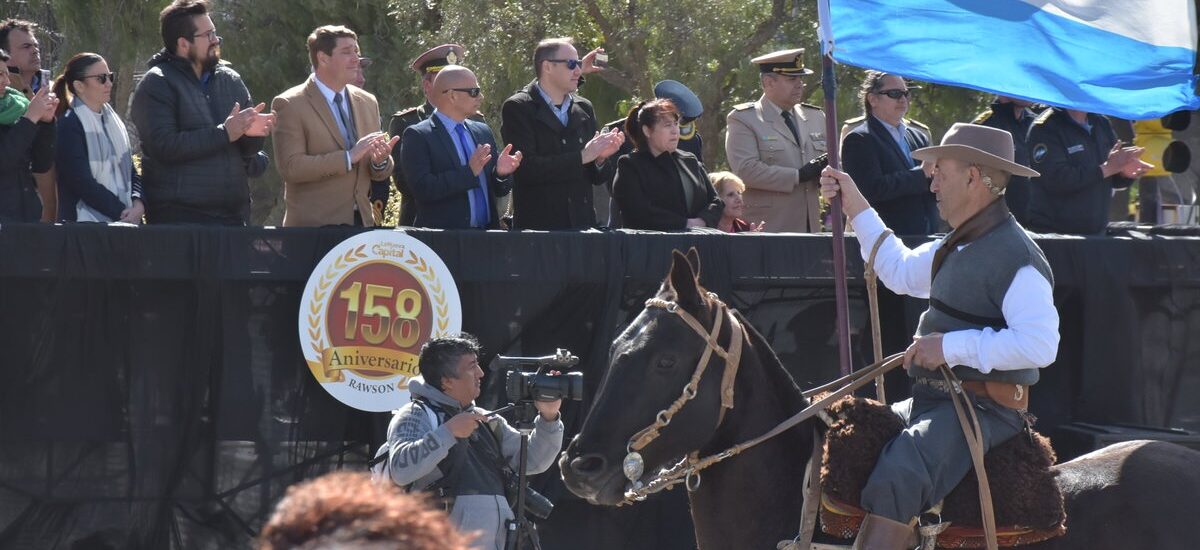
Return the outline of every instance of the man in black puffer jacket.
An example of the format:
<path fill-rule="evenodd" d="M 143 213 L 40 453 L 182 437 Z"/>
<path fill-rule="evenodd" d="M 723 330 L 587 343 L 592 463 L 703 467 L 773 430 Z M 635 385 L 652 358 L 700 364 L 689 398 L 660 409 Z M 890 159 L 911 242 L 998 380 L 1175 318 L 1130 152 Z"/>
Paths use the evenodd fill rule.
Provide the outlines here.
<path fill-rule="evenodd" d="M 131 113 L 141 139 L 143 180 L 148 223 L 176 223 L 246 225 L 249 215 L 248 177 L 258 177 L 265 171 L 267 159 L 262 151 L 264 139 L 274 125 L 274 115 L 261 113 L 265 105 L 252 106 L 249 92 L 238 74 L 218 57 L 220 43 L 205 0 L 174 0 L 159 16 L 165 48 L 149 60 L 149 69 L 134 92 Z"/>

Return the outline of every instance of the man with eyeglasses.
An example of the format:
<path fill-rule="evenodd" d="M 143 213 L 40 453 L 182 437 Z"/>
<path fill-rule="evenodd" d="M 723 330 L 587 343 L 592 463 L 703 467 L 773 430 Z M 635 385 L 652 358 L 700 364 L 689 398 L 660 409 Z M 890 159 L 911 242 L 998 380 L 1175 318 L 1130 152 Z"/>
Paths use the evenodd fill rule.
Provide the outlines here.
<path fill-rule="evenodd" d="M 750 60 L 758 66 L 763 93 L 758 101 L 739 104 L 727 115 L 726 154 L 731 170 L 745 182 L 745 219 L 754 222 L 765 221 L 764 230 L 770 232 L 820 232 L 822 228 L 819 212 L 818 176 L 827 163 L 824 113 L 817 107 L 801 103 L 805 90 L 805 77 L 814 73 L 803 65 L 803 48 L 774 52 Z"/>
<path fill-rule="evenodd" d="M 910 105 L 911 94 L 915 87 L 910 87 L 901 76 L 869 70 L 858 94 L 865 111 L 860 123 L 844 135 L 841 148 L 843 169 L 852 176 L 867 199 L 874 207 L 886 225 L 899 235 L 928 235 L 940 231 L 941 223 L 934 194 L 929 190 L 929 179 L 919 163 L 912 158 L 913 152 L 930 144 L 929 128 L 920 123 L 904 118 Z"/>
<path fill-rule="evenodd" d="M 266 156 L 261 154 L 265 138 L 274 126 L 275 116 L 262 113 L 265 103 L 255 106 L 239 74 L 219 58 L 221 40 L 209 15 L 209 4 L 204 0 L 175 0 L 160 13 L 160 27 L 164 48 L 147 63 L 150 67 L 134 91 L 130 112 L 141 142 L 144 196 L 148 224 L 244 225 L 249 221 L 250 201 L 248 178 L 260 176 L 266 169 Z"/>
<path fill-rule="evenodd" d="M 511 175 L 521 163 L 523 153 L 514 151 L 511 143 L 498 153 L 493 133 L 486 124 L 469 119 L 478 109 L 483 97 L 477 78 L 471 70 L 451 64 L 439 71 L 433 82 L 431 101 L 435 107 L 432 116 L 406 129 L 403 138 L 401 167 L 412 194 L 405 198 L 415 201 L 417 208 L 414 226 L 447 229 L 498 229 L 500 220 L 497 200 L 510 192 L 512 187 Z"/>
<path fill-rule="evenodd" d="M 10 57 L 5 63 L 10 82 L 8 86 L 22 92 L 29 100 L 44 87 L 48 90 L 52 85 L 50 71 L 41 68 L 40 45 L 35 35 L 36 23 L 17 19 L 8 19 L 0 23 L 0 48 L 8 53 Z M 57 212 L 56 174 L 52 160 L 49 165 L 36 167 L 33 176 L 39 197 L 42 203 L 41 221 L 50 222 L 56 218 Z M 48 130 L 44 129 L 40 132 L 53 132 L 53 123 Z"/>
<path fill-rule="evenodd" d="M 305 82 L 282 93 L 272 101 L 272 110 L 279 120 L 274 142 L 279 171 L 284 181 L 285 214 L 283 226 L 353 225 L 370 227 L 377 224 L 368 196 L 372 181 L 384 180 L 391 176 L 394 166 L 390 154 L 400 137 L 390 138 L 380 130 L 378 102 L 374 96 L 351 84 L 359 75 L 361 58 L 356 33 L 344 26 L 322 26 L 312 31 L 307 41 L 313 73 Z"/>
<path fill-rule="evenodd" d="M 575 94 L 583 75 L 601 70 L 594 62 L 604 52 L 598 48 L 580 59 L 570 38 L 544 40 L 537 45 L 532 58 L 537 79 L 507 99 L 503 104 L 501 134 L 506 141 L 524 154 L 524 159 L 514 177 L 513 224 L 516 229 L 579 230 L 596 226 L 592 186 L 601 184 L 600 169 L 624 142 L 624 135 L 618 131 L 599 132 L 593 108 L 589 101 Z"/>

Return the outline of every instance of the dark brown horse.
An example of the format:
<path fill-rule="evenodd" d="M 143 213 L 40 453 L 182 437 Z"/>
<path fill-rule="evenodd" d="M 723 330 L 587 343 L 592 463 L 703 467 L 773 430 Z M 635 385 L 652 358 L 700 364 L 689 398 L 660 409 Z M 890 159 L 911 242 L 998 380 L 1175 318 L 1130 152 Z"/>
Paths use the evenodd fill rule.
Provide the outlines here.
<path fill-rule="evenodd" d="M 1068 510 L 1067 535 L 1025 548 L 1036 549 L 1190 549 L 1200 547 L 1192 528 L 1200 509 L 1200 453 L 1166 442 L 1119 443 L 1055 467 Z M 703 338 L 678 315 L 663 307 L 647 307 L 612 344 L 610 363 L 585 423 L 560 460 L 564 482 L 572 492 L 598 506 L 622 503 L 631 484 L 621 469 L 633 435 L 653 424 L 658 413 L 670 407 L 692 377 L 707 346 Z M 658 305 L 675 303 L 710 331 L 718 315 L 726 315 L 717 342 L 725 350 L 731 345 L 731 316 L 744 327 L 747 340 L 734 381 L 734 407 L 722 413 L 721 385 L 726 363 L 714 353 L 694 392 L 655 439 L 640 450 L 645 472 L 638 481 L 646 484 L 660 468 L 669 467 L 694 451 L 706 456 L 761 435 L 809 404 L 762 336 L 738 313 L 726 310 L 698 284 L 699 261 L 693 249 L 687 256 L 675 251 L 671 270 L 657 294 Z M 812 450 L 815 422 L 807 421 L 762 444 L 701 471 L 699 485 L 689 495 L 697 542 L 701 549 L 773 549 L 778 541 L 795 537 L 801 516 L 803 467 Z"/>

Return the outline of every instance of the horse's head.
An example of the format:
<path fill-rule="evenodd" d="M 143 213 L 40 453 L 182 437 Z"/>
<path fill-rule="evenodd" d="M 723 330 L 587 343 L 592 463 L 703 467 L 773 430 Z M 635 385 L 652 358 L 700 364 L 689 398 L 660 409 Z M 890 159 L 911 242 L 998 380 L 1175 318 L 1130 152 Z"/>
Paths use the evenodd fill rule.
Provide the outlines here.
<path fill-rule="evenodd" d="M 675 250 L 671 269 L 656 295 L 612 344 L 608 368 L 582 428 L 559 461 L 565 484 L 573 492 L 595 504 L 620 504 L 630 483 L 621 465 L 631 450 L 640 453 L 644 472 L 637 481 L 645 482 L 660 469 L 677 463 L 681 458 L 710 442 L 722 418 L 722 379 L 727 365 L 719 353 L 709 352 L 703 375 L 695 383 L 694 397 L 685 389 L 693 379 L 709 346 L 700 332 L 710 333 L 719 316 L 723 316 L 717 340 L 722 348 L 729 349 L 734 317 L 699 285 L 699 258 L 694 248 L 685 255 Z M 675 404 L 674 411 L 665 415 L 669 423 L 647 438 L 647 431 Z M 698 325 L 688 324 L 690 316 Z"/>

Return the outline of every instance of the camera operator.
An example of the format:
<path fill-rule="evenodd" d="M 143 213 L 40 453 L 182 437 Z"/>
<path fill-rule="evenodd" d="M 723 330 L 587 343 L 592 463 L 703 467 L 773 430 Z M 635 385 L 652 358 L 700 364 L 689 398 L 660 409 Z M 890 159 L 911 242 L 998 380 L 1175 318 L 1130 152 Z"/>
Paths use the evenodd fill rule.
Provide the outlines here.
<path fill-rule="evenodd" d="M 418 360 L 421 377 L 409 381 L 409 388 L 413 401 L 396 412 L 388 428 L 389 455 L 386 469 L 394 483 L 415 490 L 429 491 L 443 498 L 453 523 L 464 532 L 478 532 L 473 548 L 499 550 L 505 545 L 506 523 L 515 518 L 505 492 L 514 488 L 519 464 L 520 433 L 499 416 L 486 416 L 486 411 L 475 407 L 473 402 L 480 395 L 483 372 L 478 362 L 479 344 L 473 336 L 465 333 L 457 337 L 434 338 L 423 346 Z M 563 427 L 559 412 L 562 400 L 535 402 L 538 413 L 528 445 L 527 474 L 536 474 L 549 469 L 562 446 Z"/>

